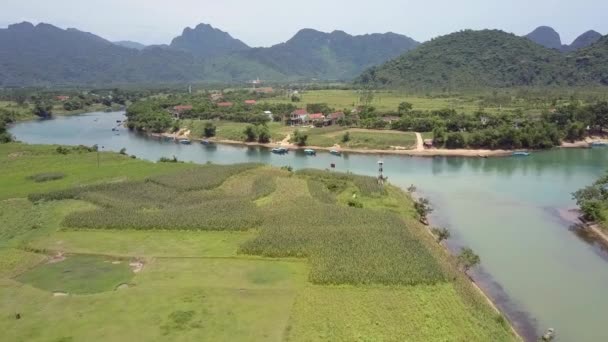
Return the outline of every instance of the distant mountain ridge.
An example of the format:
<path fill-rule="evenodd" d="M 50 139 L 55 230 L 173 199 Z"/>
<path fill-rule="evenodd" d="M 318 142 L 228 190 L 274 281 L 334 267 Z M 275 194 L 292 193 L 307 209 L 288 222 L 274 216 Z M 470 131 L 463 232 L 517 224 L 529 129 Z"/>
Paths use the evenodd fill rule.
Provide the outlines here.
<path fill-rule="evenodd" d="M 356 83 L 368 86 L 406 87 L 420 89 L 459 89 L 468 88 L 534 86 L 553 86 L 608 85 L 608 37 L 604 37 L 591 46 L 569 54 L 564 54 L 554 49 L 548 49 L 525 38 L 497 30 L 465 30 L 436 38 L 397 58 L 379 66 L 370 68 L 356 79 Z"/>
<path fill-rule="evenodd" d="M 234 82 L 248 80 L 259 77 L 267 80 L 330 79 L 347 80 L 352 79 L 368 67 L 388 60 L 418 45 L 415 41 L 408 37 L 392 33 L 352 36 L 341 31 L 325 33 L 309 29 L 302 30 L 287 42 L 267 48 L 252 48 L 227 33 L 206 24 L 186 29 L 168 45 L 143 46 L 132 42 L 111 42 L 92 34 L 72 29 L 64 30 L 48 24 L 20 23 L 0 30 L 0 86 L 48 85 L 63 84 L 112 84 L 158 82 L 168 83 L 179 82 Z"/>
<path fill-rule="evenodd" d="M 182 35 L 174 38 L 169 46 L 174 49 L 184 50 L 192 53 L 197 56 L 205 58 L 215 57 L 229 54 L 234 52 L 246 50 L 251 48 L 241 41 L 232 37 L 230 34 L 215 28 L 207 24 L 199 24 L 193 29 L 189 27 L 184 29 Z"/>
<path fill-rule="evenodd" d="M 553 49 L 564 52 L 569 52 L 578 50 L 590 46 L 599 40 L 603 36 L 599 33 L 592 30 L 587 31 L 575 39 L 571 45 L 563 44 L 562 43 L 560 35 L 552 27 L 546 26 L 540 26 L 525 36 L 525 37 L 538 44 L 550 49 Z"/>
<path fill-rule="evenodd" d="M 120 46 L 134 49 L 138 50 L 142 50 L 147 47 L 146 46 L 146 45 L 136 42 L 132 41 L 115 41 L 114 44 Z"/>

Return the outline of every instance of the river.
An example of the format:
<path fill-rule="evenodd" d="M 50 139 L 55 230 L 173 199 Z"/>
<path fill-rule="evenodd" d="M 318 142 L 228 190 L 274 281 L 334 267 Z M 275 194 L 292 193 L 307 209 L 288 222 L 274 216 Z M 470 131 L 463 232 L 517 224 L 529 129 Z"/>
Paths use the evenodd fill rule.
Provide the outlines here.
<path fill-rule="evenodd" d="M 572 223 L 562 217 L 561 212 L 574 206 L 570 194 L 603 174 L 607 166 L 608 149 L 560 149 L 534 153 L 530 157 L 482 158 L 380 156 L 352 154 L 338 157 L 325 153 L 312 157 L 295 151 L 285 155 L 275 155 L 265 148 L 221 145 L 208 147 L 199 144 L 183 145 L 146 137 L 120 128 L 117 136 L 111 129 L 117 125 L 115 121 L 124 119 L 124 113 L 90 113 L 83 115 L 20 123 L 11 127 L 10 131 L 18 140 L 32 144 L 99 145 L 106 151 L 118 151 L 123 148 L 140 158 L 156 161 L 161 157 L 176 157 L 182 161 L 222 163 L 260 162 L 280 166 L 326 169 L 333 163 L 337 170 L 369 175 L 377 175 L 377 161 L 382 158 L 389 181 L 404 188 L 413 183 L 422 194 L 430 199 L 435 211 L 431 218 L 435 224 L 445 226 L 453 232 L 449 247 L 456 252 L 461 246 L 469 246 L 481 257 L 482 265 L 474 277 L 528 339 L 550 327 L 556 328 L 558 341 L 608 341 L 605 315 L 608 308 L 608 296 L 604 293 L 608 284 L 608 252 L 593 240 L 582 236 L 572 229 Z"/>

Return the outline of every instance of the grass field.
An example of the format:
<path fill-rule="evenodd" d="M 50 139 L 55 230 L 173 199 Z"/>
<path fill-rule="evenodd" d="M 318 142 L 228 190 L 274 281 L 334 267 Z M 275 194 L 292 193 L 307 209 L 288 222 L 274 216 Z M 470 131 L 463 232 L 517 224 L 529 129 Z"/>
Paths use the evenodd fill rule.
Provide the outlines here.
<path fill-rule="evenodd" d="M 307 144 L 311 146 L 332 147 L 330 146 L 339 145 L 344 148 L 363 149 L 382 149 L 387 150 L 396 147 L 408 149 L 414 148 L 416 144 L 416 137 L 414 133 L 408 132 L 356 129 L 350 129 L 337 126 L 330 126 L 323 128 L 315 128 L 304 130 L 309 136 Z M 347 131 L 349 135 L 349 140 L 345 143 L 342 138 Z"/>
<path fill-rule="evenodd" d="M 195 340 L 228 341 L 514 341 L 515 337 L 454 265 L 453 260 L 433 240 L 422 225 L 417 222 L 409 195 L 394 187 L 380 187 L 373 178 L 320 171 L 301 171 L 294 173 L 260 165 L 204 166 L 147 163 L 107 153 L 107 173 L 93 171 L 88 153 L 58 155 L 53 148 L 13 144 L 0 146 L 0 183 L 10 185 L 0 204 L 0 218 L 4 224 L 0 233 L 0 312 L 0 326 L 7 341 L 86 341 L 101 340 L 190 341 Z M 65 178 L 40 184 L 27 179 L 20 168 L 35 171 L 65 172 Z M 354 195 L 363 208 L 348 207 Z M 136 274 L 130 264 L 136 261 L 142 266 Z M 69 295 L 55 296 L 52 292 L 64 292 Z M 19 151 L 18 157 L 6 157 Z"/>
<path fill-rule="evenodd" d="M 391 111 L 395 112 L 401 102 L 410 102 L 415 110 L 438 110 L 447 108 L 456 110 L 460 112 L 473 113 L 483 107 L 485 111 L 492 113 L 521 109 L 540 113 L 544 106 L 523 102 L 519 102 L 513 103 L 507 106 L 483 106 L 479 97 L 473 96 L 448 96 L 434 97 L 408 94 L 408 93 L 397 91 L 375 91 L 373 101 L 370 103 L 379 111 L 384 112 Z M 301 102 L 295 104 L 302 107 L 306 107 L 306 104 L 315 103 L 325 103 L 338 110 L 347 109 L 352 109 L 362 104 L 360 100 L 361 94 L 355 90 L 313 90 L 301 93 Z M 291 103 L 291 99 L 287 97 L 277 97 L 265 100 L 270 103 Z"/>

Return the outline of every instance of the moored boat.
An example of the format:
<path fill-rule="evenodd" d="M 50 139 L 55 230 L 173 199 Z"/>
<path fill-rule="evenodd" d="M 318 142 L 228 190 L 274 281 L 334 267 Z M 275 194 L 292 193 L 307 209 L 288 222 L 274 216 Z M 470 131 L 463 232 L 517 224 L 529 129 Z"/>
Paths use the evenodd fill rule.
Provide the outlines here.
<path fill-rule="evenodd" d="M 201 144 L 206 145 L 210 145 L 211 143 L 211 142 L 207 140 L 203 140 L 202 139 Z"/>
<path fill-rule="evenodd" d="M 608 142 L 600 141 L 595 141 L 590 144 L 591 147 L 604 147 L 608 146 Z"/>
<path fill-rule="evenodd" d="M 514 156 L 529 156 L 530 154 L 529 152 L 525 151 L 516 151 L 511 154 Z"/>
<path fill-rule="evenodd" d="M 331 151 L 330 149 L 330 154 L 337 156 L 341 156 L 341 152 L 337 150 L 333 149 Z"/>
<path fill-rule="evenodd" d="M 316 155 L 316 151 L 312 149 L 305 149 L 304 151 L 307 155 L 311 155 L 312 156 Z"/>
<path fill-rule="evenodd" d="M 288 150 L 285 148 L 282 147 L 272 148 L 271 152 L 277 154 L 284 154 L 288 153 Z"/>
<path fill-rule="evenodd" d="M 542 341 L 551 341 L 554 339 L 555 335 L 555 331 L 553 328 L 549 328 L 543 335 L 542 337 Z"/>
<path fill-rule="evenodd" d="M 183 139 L 179 140 L 179 143 L 185 145 L 190 145 L 191 143 L 192 142 L 188 139 Z"/>

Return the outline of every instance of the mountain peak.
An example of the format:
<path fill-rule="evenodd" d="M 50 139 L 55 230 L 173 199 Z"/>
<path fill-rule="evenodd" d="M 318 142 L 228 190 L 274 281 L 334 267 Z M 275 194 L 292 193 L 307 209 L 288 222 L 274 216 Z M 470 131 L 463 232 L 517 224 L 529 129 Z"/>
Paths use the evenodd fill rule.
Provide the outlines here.
<path fill-rule="evenodd" d="M 215 28 L 208 24 L 200 23 L 194 28 L 186 27 L 183 31 L 182 35 L 174 38 L 170 45 L 171 48 L 188 51 L 200 57 L 206 58 L 211 57 L 228 54 L 234 52 L 249 49 L 249 47 L 241 41 L 234 38 L 228 33 Z"/>
<path fill-rule="evenodd" d="M 26 21 L 23 22 L 9 25 L 8 28 L 10 30 L 30 30 L 34 29 L 35 26 L 31 23 Z"/>
<path fill-rule="evenodd" d="M 593 30 L 589 30 L 584 33 L 575 39 L 570 46 L 568 46 L 563 50 L 568 51 L 573 51 L 588 47 L 588 46 L 592 45 L 598 41 L 602 38 L 601 34 Z"/>
<path fill-rule="evenodd" d="M 525 36 L 525 37 L 538 44 L 551 49 L 562 50 L 561 36 L 551 27 L 547 26 L 539 26 L 533 31 Z"/>

